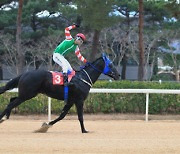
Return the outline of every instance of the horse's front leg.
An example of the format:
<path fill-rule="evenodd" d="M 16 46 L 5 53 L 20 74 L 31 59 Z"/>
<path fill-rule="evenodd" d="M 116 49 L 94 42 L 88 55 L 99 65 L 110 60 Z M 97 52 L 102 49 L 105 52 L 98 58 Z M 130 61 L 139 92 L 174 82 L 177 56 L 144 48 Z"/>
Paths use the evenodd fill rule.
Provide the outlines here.
<path fill-rule="evenodd" d="M 87 132 L 84 126 L 83 112 L 83 103 L 85 102 L 79 102 L 75 104 L 77 109 L 78 114 L 78 118 L 80 123 L 82 133 L 88 133 L 88 130 Z"/>
<path fill-rule="evenodd" d="M 50 122 L 49 123 L 50 126 L 54 125 L 55 123 L 63 119 L 66 115 L 71 107 L 72 107 L 73 103 L 68 103 L 70 104 L 67 103 L 64 107 L 59 117 L 56 119 Z"/>

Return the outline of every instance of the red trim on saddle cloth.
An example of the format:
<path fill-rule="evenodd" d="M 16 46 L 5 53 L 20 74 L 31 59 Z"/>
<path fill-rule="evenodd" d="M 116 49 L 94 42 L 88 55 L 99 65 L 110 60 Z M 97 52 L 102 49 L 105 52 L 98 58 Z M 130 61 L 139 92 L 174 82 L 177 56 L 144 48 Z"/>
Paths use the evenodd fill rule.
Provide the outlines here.
<path fill-rule="evenodd" d="M 61 72 L 52 72 L 51 70 L 52 75 L 52 79 L 53 85 L 63 85 L 64 84 L 63 79 L 63 73 Z M 73 76 L 75 76 L 75 71 L 72 71 L 68 76 L 68 81 L 70 82 Z"/>

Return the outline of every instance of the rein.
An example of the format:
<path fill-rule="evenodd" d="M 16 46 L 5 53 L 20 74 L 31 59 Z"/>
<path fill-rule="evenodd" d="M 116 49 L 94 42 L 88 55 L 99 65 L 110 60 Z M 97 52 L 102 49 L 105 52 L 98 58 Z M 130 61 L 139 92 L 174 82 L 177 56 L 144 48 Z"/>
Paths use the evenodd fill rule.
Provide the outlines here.
<path fill-rule="evenodd" d="M 89 75 L 85 69 L 84 71 L 84 66 L 82 69 L 84 73 L 85 73 L 88 78 L 90 82 L 90 83 L 84 79 L 82 78 L 80 78 L 80 80 L 87 84 L 88 84 L 91 88 L 93 84 L 91 79 Z M 89 65 L 95 70 L 98 72 L 102 73 L 104 72 L 98 69 L 93 65 L 90 63 L 87 64 Z"/>
<path fill-rule="evenodd" d="M 90 63 L 88 63 L 92 68 L 98 72 L 102 73 L 104 72 L 98 69 L 93 65 Z"/>

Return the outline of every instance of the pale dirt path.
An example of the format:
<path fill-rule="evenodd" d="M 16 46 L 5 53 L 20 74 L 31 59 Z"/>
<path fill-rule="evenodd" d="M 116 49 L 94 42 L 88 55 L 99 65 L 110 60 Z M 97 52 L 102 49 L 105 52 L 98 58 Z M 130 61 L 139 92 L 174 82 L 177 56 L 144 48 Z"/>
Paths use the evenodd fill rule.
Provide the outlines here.
<path fill-rule="evenodd" d="M 91 132 L 87 134 L 82 134 L 80 131 L 79 121 L 75 120 L 64 120 L 58 123 L 51 128 L 50 128 L 48 132 L 44 134 L 33 133 L 33 131 L 39 128 L 46 117 L 42 120 L 38 119 L 43 117 L 38 117 L 31 119 L 29 115 L 27 120 L 22 117 L 16 117 L 9 120 L 1 124 L 0 125 L 0 154 L 4 154 L 8 153 L 10 154 L 23 153 L 21 154 L 36 153 L 48 154 L 55 153 L 74 153 L 83 154 L 88 153 L 107 154 L 121 154 L 125 153 L 134 154 L 134 153 L 141 154 L 151 154 L 168 153 L 170 154 L 175 153 L 180 154 L 180 120 L 175 121 L 175 120 L 154 121 L 146 122 L 142 120 L 109 120 L 115 118 L 107 118 L 108 120 L 106 120 L 101 117 L 100 120 L 94 120 L 88 117 L 85 121 L 86 129 Z M 66 119 L 76 119 L 71 117 L 70 117 Z"/>

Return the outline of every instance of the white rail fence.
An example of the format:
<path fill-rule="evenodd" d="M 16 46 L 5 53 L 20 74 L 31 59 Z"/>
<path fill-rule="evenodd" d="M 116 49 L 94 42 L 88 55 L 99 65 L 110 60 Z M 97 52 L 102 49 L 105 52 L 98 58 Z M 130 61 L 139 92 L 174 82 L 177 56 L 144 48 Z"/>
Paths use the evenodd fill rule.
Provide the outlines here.
<path fill-rule="evenodd" d="M 92 88 L 91 90 L 90 88 L 90 93 L 137 93 L 146 94 L 146 105 L 145 120 L 147 123 L 148 119 L 149 103 L 149 94 L 155 93 L 158 94 L 180 94 L 180 90 L 175 90 L 169 89 L 171 90 L 165 89 L 167 90 L 163 89 L 104 89 Z M 51 119 L 51 99 L 52 98 L 48 97 L 48 121 L 52 120 Z M 18 92 L 18 89 L 16 88 L 14 89 L 7 92 Z"/>

